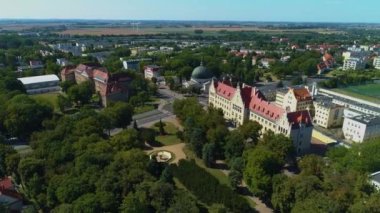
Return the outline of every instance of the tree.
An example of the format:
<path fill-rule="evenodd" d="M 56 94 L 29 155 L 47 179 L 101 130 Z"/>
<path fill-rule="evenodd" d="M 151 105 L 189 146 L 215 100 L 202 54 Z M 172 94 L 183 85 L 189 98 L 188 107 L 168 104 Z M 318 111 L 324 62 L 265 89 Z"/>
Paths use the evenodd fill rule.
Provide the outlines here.
<path fill-rule="evenodd" d="M 326 163 L 322 157 L 314 155 L 307 155 L 300 160 L 299 165 L 301 172 L 302 175 L 313 175 L 319 177 L 321 180 L 323 175 L 323 170 L 326 165 Z"/>
<path fill-rule="evenodd" d="M 245 154 L 246 158 L 246 167 L 244 171 L 244 179 L 251 190 L 256 195 L 262 198 L 268 198 L 271 196 L 272 188 L 272 184 L 271 180 L 272 176 L 280 172 L 283 162 L 276 153 L 264 147 L 260 147 L 250 150 Z"/>
<path fill-rule="evenodd" d="M 71 103 L 69 99 L 66 97 L 60 94 L 57 97 L 57 103 L 61 112 L 64 112 L 65 108 L 70 107 L 71 107 Z"/>
<path fill-rule="evenodd" d="M 145 145 L 139 140 L 139 134 L 136 130 L 132 129 L 126 129 L 128 130 L 124 130 L 118 134 L 112 137 L 110 142 L 115 149 L 120 150 L 129 150 L 133 148 L 141 148 Z"/>
<path fill-rule="evenodd" d="M 120 212 L 125 213 L 135 213 L 148 212 L 148 208 L 147 205 L 144 204 L 135 193 L 129 193 L 124 199 L 122 204 L 120 208 Z"/>
<path fill-rule="evenodd" d="M 69 89 L 70 88 L 75 85 L 75 82 L 69 81 L 64 81 L 60 83 L 60 85 L 62 89 L 63 92 L 67 93 Z"/>
<path fill-rule="evenodd" d="M 151 144 L 153 144 L 156 140 L 155 141 L 156 135 L 156 131 L 153 129 L 140 129 L 139 134 L 139 138 L 140 136 L 141 141 Z"/>
<path fill-rule="evenodd" d="M 228 176 L 229 177 L 229 181 L 231 186 L 235 191 L 241 184 L 243 177 L 242 173 L 236 170 L 231 170 Z"/>
<path fill-rule="evenodd" d="M 32 132 L 41 128 L 43 120 L 51 117 L 52 113 L 52 109 L 48 106 L 38 103 L 33 99 L 32 99 L 26 95 L 17 95 L 7 102 L 6 111 L 6 115 L 4 122 L 6 128 L 12 135 L 17 136 L 25 137 L 29 136 Z"/>
<path fill-rule="evenodd" d="M 97 212 L 102 212 L 101 206 L 100 205 L 97 199 L 95 194 L 89 193 L 91 194 L 85 194 L 73 202 L 74 209 L 73 207 L 74 212 L 82 213 Z"/>
<path fill-rule="evenodd" d="M 353 213 L 379 213 L 380 211 L 380 194 L 378 193 L 372 193 L 368 198 L 362 199 L 361 199 L 356 202 L 350 207 L 349 211 Z"/>
<path fill-rule="evenodd" d="M 133 127 L 137 132 L 139 129 L 137 123 L 137 122 L 135 119 L 133 122 Z"/>
<path fill-rule="evenodd" d="M 111 125 L 112 127 L 125 128 L 131 123 L 133 114 L 133 108 L 130 104 L 122 102 L 116 102 L 110 106 L 105 109 L 104 109 L 103 113 L 109 120 L 110 118 Z"/>
<path fill-rule="evenodd" d="M 257 144 L 259 138 L 261 134 L 261 132 L 262 126 L 258 123 L 255 121 L 248 121 L 243 124 L 244 125 L 239 126 L 239 128 L 238 129 L 243 136 L 246 140 L 250 139 L 251 140 L 253 144 Z"/>
<path fill-rule="evenodd" d="M 322 193 L 315 193 L 311 195 L 305 200 L 300 202 L 296 202 L 293 209 L 292 208 L 292 212 L 297 213 L 302 213 L 306 212 L 315 213 L 322 213 L 329 212 L 336 213 L 340 212 L 335 202 L 332 200 L 327 196 Z"/>
<path fill-rule="evenodd" d="M 2 145 L 0 141 L 0 179 L 8 174 L 10 175 L 12 173 L 8 173 L 9 170 L 7 170 L 7 163 L 8 157 L 14 154 L 16 154 L 16 151 L 10 146 L 3 144 Z"/>
<path fill-rule="evenodd" d="M 242 156 L 242 155 L 244 148 L 244 138 L 242 134 L 238 131 L 234 130 L 236 131 L 232 131 L 228 137 L 227 135 L 226 143 L 224 147 L 225 151 L 225 156 L 227 161 L 229 161 L 233 159 L 234 158 Z"/>
<path fill-rule="evenodd" d="M 75 85 L 69 88 L 67 94 L 68 92 L 68 95 L 69 99 L 79 105 L 87 104 L 89 103 L 94 92 L 92 83 L 89 80 L 78 85 Z"/>
<path fill-rule="evenodd" d="M 290 212 L 293 207 L 295 202 L 294 189 L 293 182 L 286 176 L 282 174 L 278 174 L 273 177 L 273 193 L 271 197 L 271 202 L 273 205 L 274 209 L 282 213 Z"/>
<path fill-rule="evenodd" d="M 198 213 L 199 211 L 196 201 L 186 192 L 181 190 L 182 191 L 176 191 L 173 202 L 168 210 L 168 213 L 180 213 L 178 212 L 185 213 Z"/>
<path fill-rule="evenodd" d="M 151 204 L 158 212 L 164 212 L 168 209 L 173 198 L 174 194 L 173 186 L 171 184 L 159 182 L 155 182 L 155 183 L 150 190 Z"/>
<path fill-rule="evenodd" d="M 165 135 L 166 133 L 164 128 L 164 124 L 163 124 L 161 119 L 160 119 L 158 127 L 159 127 L 159 131 L 160 135 Z"/>
<path fill-rule="evenodd" d="M 213 164 L 215 160 L 215 144 L 209 143 L 208 143 L 204 145 L 202 151 L 202 158 L 204 162 L 207 167 L 211 167 Z"/>

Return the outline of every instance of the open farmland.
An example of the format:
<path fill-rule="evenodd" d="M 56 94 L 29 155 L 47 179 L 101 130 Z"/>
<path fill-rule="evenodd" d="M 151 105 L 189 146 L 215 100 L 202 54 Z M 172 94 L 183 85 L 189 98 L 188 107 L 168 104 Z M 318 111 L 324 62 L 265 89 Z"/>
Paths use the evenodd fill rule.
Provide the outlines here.
<path fill-rule="evenodd" d="M 197 28 L 189 27 L 164 27 L 160 28 L 148 27 L 141 27 L 138 31 L 132 27 L 118 28 L 96 27 L 88 28 L 84 28 L 70 29 L 63 31 L 59 32 L 59 34 L 70 35 L 90 35 L 94 36 L 109 35 L 147 35 L 158 34 L 181 33 L 194 33 L 194 30 L 202 30 L 206 33 L 214 34 L 222 31 L 233 32 L 247 31 L 256 32 L 275 33 L 273 34 L 282 33 L 307 32 L 314 32 L 326 34 L 331 33 L 343 33 L 343 32 L 332 30 L 315 28 L 317 29 L 296 29 L 292 30 L 288 29 L 270 29 L 255 27 L 251 27 L 238 26 L 234 27 L 195 27 Z"/>

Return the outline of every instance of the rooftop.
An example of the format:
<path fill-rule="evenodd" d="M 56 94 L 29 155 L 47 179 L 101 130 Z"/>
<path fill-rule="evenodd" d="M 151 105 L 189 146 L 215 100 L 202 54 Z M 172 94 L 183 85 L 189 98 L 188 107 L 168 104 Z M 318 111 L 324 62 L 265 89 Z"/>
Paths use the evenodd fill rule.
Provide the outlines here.
<path fill-rule="evenodd" d="M 369 126 L 373 126 L 380 125 L 380 116 L 370 115 L 366 114 L 368 115 L 361 115 L 351 118 L 351 119 L 361 123 L 367 124 L 365 125 Z"/>
<path fill-rule="evenodd" d="M 378 172 L 376 172 L 370 175 L 372 180 L 377 182 L 380 183 L 380 171 Z"/>
<path fill-rule="evenodd" d="M 55 81 L 59 81 L 59 77 L 58 79 L 57 75 L 43 75 L 39 76 L 27 77 L 22 78 L 18 78 L 18 80 L 22 82 L 24 85 L 37 83 L 50 82 Z"/>

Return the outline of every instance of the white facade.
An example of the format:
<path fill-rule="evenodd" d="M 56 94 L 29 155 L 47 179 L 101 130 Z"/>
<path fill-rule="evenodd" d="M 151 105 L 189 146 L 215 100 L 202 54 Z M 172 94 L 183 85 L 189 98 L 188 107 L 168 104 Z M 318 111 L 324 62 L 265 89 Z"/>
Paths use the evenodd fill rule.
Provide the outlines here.
<path fill-rule="evenodd" d="M 345 138 L 354 142 L 361 143 L 364 141 L 368 140 L 373 138 L 380 137 L 380 117 L 371 115 L 362 115 L 358 116 L 352 117 L 347 117 L 344 119 L 343 128 L 342 127 L 343 133 Z"/>
<path fill-rule="evenodd" d="M 240 87 L 239 87 L 235 90 L 236 89 L 231 86 L 229 87 L 231 95 L 228 98 L 228 95 L 224 96 L 218 95 L 216 89 L 213 85 L 215 84 L 212 80 L 209 89 L 209 105 L 222 110 L 224 115 L 225 119 L 233 122 L 238 126 L 242 125 L 243 124 L 245 119 L 247 119 L 248 111 L 243 100 Z"/>
<path fill-rule="evenodd" d="M 156 78 L 157 79 L 161 76 L 160 73 L 160 68 L 155 66 L 154 67 L 152 66 L 146 66 L 144 70 L 144 74 L 145 78 L 151 80 L 152 78 Z"/>
<path fill-rule="evenodd" d="M 365 67 L 365 62 L 364 60 L 360 58 L 355 58 L 351 57 L 344 60 L 343 70 L 353 70 L 364 69 Z"/>
<path fill-rule="evenodd" d="M 331 127 L 337 127 L 342 125 L 344 120 L 343 117 L 345 109 L 344 106 L 337 105 L 331 102 L 333 101 L 329 100 L 321 100 L 319 101 L 315 101 L 314 103 L 315 115 L 313 121 L 314 119 L 314 124 L 318 124 L 317 125 L 327 129 Z"/>
<path fill-rule="evenodd" d="M 360 112 L 363 114 L 368 114 L 373 115 L 380 116 L 380 108 L 379 104 L 371 102 L 357 98 L 346 95 L 329 90 L 323 89 L 318 89 L 317 95 L 318 94 L 329 97 L 333 99 L 333 103 L 344 106 L 349 109 Z"/>
<path fill-rule="evenodd" d="M 375 69 L 380 69 L 380 57 L 375 57 L 373 63 L 373 67 L 374 65 Z"/>

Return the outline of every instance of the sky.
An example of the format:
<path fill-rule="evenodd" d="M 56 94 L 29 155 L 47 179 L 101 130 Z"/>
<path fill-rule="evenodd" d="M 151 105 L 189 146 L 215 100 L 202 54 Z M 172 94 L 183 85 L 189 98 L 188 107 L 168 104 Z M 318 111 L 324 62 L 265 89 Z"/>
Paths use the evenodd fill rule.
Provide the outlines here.
<path fill-rule="evenodd" d="M 105 19 L 128 20 L 211 20 L 234 21 L 279 21 L 302 22 L 357 22 L 380 23 L 380 0 L 0 0 L 0 19 L 7 19 Z"/>

